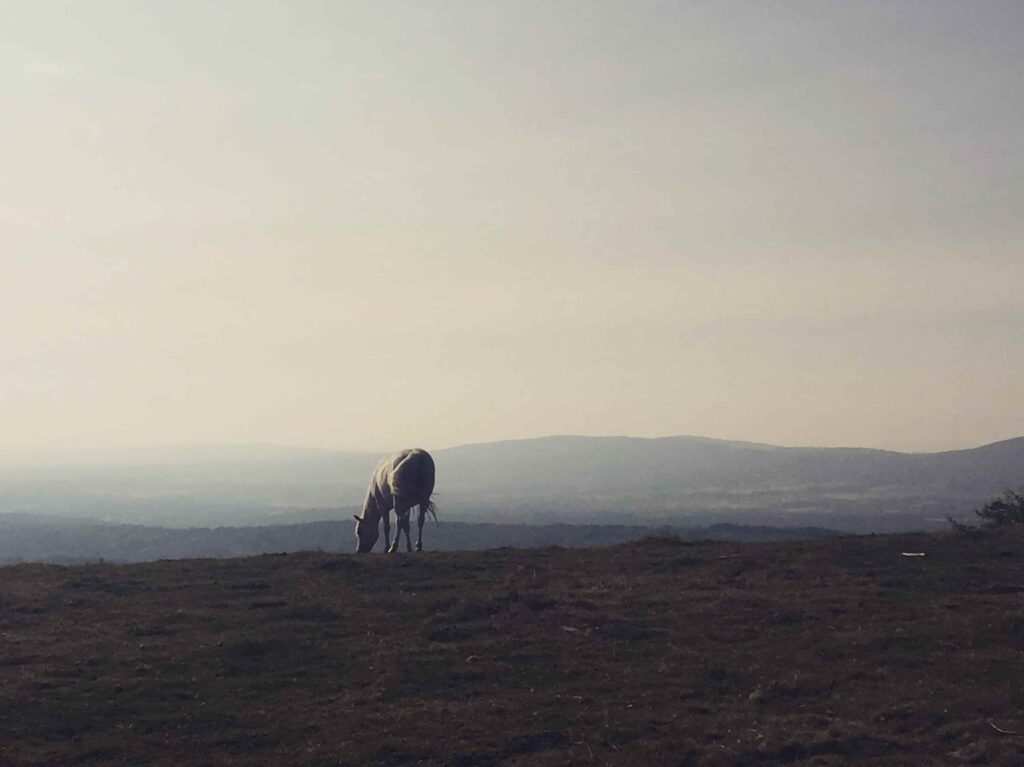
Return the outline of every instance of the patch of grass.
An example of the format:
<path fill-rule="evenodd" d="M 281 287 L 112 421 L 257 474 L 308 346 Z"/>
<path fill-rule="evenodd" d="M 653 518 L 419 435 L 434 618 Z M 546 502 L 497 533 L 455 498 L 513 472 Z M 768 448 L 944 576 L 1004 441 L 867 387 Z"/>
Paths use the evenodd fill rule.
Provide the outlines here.
<path fill-rule="evenodd" d="M 320 765 L 419 764 L 428 765 L 701 764 L 981 764 L 1009 767 L 1024 764 L 1024 741 L 994 731 L 989 720 L 1010 731 L 1023 731 L 1024 675 L 1018 656 L 1024 628 L 1020 599 L 1024 570 L 1012 552 L 1024 549 L 1024 531 L 1008 528 L 997 535 L 876 536 L 797 544 L 631 544 L 609 549 L 440 553 L 404 560 L 315 554 L 219 561 L 160 562 L 147 565 L 9 568 L 3 575 L 2 633 L 6 648 L 0 660 L 0 763 L 36 767 L 52 764 Z M 900 551 L 927 551 L 928 557 L 904 562 Z"/>
<path fill-rule="evenodd" d="M 321 603 L 313 603 L 309 604 L 298 605 L 288 610 L 285 616 L 287 620 L 312 623 L 336 623 L 342 619 L 342 615 L 336 610 L 328 605 Z"/>

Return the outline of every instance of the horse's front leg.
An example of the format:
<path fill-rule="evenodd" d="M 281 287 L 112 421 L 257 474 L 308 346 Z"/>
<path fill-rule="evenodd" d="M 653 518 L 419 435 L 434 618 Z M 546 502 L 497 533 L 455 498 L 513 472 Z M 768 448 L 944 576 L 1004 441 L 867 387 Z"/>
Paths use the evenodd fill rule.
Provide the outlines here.
<path fill-rule="evenodd" d="M 388 549 L 389 553 L 394 553 L 398 551 L 399 546 L 403 529 L 406 531 L 407 548 L 411 549 L 411 545 L 409 539 L 408 527 L 409 523 L 408 519 L 410 506 L 401 499 L 396 498 L 394 508 L 396 519 L 396 535 L 393 543 Z"/>
<path fill-rule="evenodd" d="M 402 536 L 403 530 L 406 535 L 406 541 L 407 551 L 411 551 L 411 545 L 409 533 L 409 515 L 407 511 L 403 516 L 396 513 L 396 534 L 393 543 L 389 549 L 389 552 L 394 553 L 398 551 Z"/>
<path fill-rule="evenodd" d="M 402 515 L 397 505 L 395 509 L 396 525 L 396 531 L 394 540 L 387 548 L 388 553 L 396 553 L 400 544 L 402 529 Z"/>
<path fill-rule="evenodd" d="M 405 532 L 406 546 L 407 553 L 412 553 L 412 548 L 410 526 L 410 520 L 411 514 L 408 510 L 400 523 L 400 530 Z M 396 544 L 400 533 L 396 537 Z"/>
<path fill-rule="evenodd" d="M 385 551 L 391 551 L 390 542 L 390 510 L 384 512 L 382 516 L 385 541 Z"/>

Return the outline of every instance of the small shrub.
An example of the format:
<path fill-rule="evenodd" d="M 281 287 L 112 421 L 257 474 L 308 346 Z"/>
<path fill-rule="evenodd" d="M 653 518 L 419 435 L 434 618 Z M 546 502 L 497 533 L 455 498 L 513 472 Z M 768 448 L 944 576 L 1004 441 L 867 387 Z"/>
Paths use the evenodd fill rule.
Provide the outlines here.
<path fill-rule="evenodd" d="M 987 527 L 1000 527 L 1017 524 L 1024 524 L 1024 495 L 1012 490 L 1006 490 L 1000 498 L 994 499 L 975 511 L 976 515 L 981 519 L 981 524 Z"/>

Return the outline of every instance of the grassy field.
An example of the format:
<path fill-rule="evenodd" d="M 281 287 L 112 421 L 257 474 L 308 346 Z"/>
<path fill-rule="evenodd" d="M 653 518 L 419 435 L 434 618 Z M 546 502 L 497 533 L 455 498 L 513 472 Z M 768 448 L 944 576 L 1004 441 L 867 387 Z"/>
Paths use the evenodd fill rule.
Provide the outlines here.
<path fill-rule="evenodd" d="M 15 566 L 0 569 L 0 765 L 449 765 L 479 767 L 495 765 L 1024 764 L 1024 535 L 1015 533 L 968 536 L 949 534 L 851 537 L 816 542 L 745 545 L 654 540 L 602 550 L 542 549 L 408 555 L 292 554 L 229 560 L 182 560 L 133 565 Z"/>

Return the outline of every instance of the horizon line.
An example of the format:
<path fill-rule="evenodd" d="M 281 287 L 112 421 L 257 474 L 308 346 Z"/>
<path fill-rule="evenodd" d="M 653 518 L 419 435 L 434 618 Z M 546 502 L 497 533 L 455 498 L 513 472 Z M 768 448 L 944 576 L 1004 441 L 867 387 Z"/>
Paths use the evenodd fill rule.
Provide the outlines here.
<path fill-rule="evenodd" d="M 0 459 L 19 459 L 74 458 L 80 460 L 91 455 L 97 457 L 128 456 L 135 453 L 243 450 L 267 450 L 364 456 L 383 455 L 400 448 L 382 449 L 359 449 L 284 443 L 268 441 L 226 442 L 220 443 L 204 442 L 115 447 L 52 447 L 0 448 Z M 623 434 L 607 434 L 595 435 L 564 433 L 468 442 L 429 448 L 436 452 L 508 444 L 572 439 L 579 440 L 617 440 L 646 442 L 686 440 L 746 447 L 791 450 L 858 450 L 909 455 L 932 455 L 973 450 L 1024 439 L 1024 435 L 1015 436 L 963 447 L 926 450 L 911 450 L 849 445 L 835 445 L 783 444 L 685 434 L 657 436 L 635 436 Z"/>

